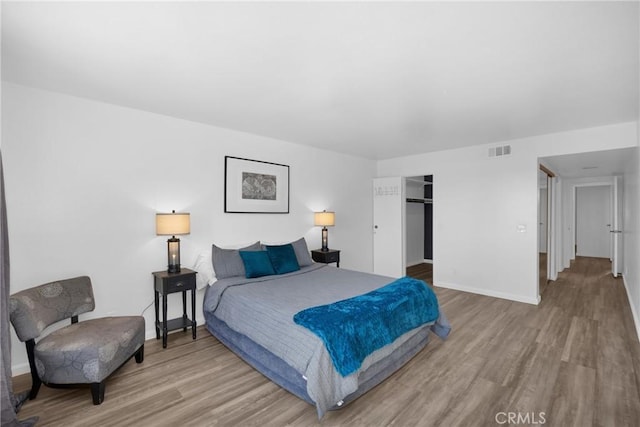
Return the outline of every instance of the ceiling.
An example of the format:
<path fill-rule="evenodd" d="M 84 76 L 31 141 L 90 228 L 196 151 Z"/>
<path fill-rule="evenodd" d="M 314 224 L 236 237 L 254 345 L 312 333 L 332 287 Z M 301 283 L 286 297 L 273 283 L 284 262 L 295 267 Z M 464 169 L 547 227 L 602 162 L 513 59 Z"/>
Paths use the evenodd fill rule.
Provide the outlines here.
<path fill-rule="evenodd" d="M 381 159 L 629 121 L 638 120 L 639 2 L 267 2 L 2 2 L 2 80 L 194 121 L 374 159 Z"/>
<path fill-rule="evenodd" d="M 542 159 L 543 163 L 553 171 L 553 173 L 564 178 L 601 177 L 605 176 L 622 175 L 631 168 L 631 161 L 634 157 L 633 151 L 638 149 L 638 147 L 631 148 L 582 153 L 576 154 L 555 156 Z"/>

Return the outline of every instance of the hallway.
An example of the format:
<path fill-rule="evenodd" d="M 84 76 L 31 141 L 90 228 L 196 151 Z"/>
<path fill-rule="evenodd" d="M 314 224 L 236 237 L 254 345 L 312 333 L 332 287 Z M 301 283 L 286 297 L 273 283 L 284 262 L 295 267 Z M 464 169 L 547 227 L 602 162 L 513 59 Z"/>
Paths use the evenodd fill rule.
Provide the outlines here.
<path fill-rule="evenodd" d="M 640 346 L 623 280 L 612 276 L 610 260 L 604 258 L 576 257 L 569 268 L 560 273 L 557 280 L 548 283 L 543 291 L 541 303 L 537 306 L 446 289 L 434 287 L 444 311 L 453 325 L 452 334 L 446 344 L 450 355 L 460 352 L 464 356 L 455 360 L 464 365 L 485 357 L 485 363 L 478 362 L 477 371 L 472 370 L 466 373 L 489 382 L 491 390 L 502 390 L 493 398 L 499 401 L 493 407 L 511 410 L 545 412 L 548 426 L 637 426 L 640 419 Z M 407 273 L 432 284 L 430 264 L 408 268 Z M 433 351 L 440 343 L 433 342 L 427 352 Z M 470 413 L 466 421 L 474 420 Z"/>

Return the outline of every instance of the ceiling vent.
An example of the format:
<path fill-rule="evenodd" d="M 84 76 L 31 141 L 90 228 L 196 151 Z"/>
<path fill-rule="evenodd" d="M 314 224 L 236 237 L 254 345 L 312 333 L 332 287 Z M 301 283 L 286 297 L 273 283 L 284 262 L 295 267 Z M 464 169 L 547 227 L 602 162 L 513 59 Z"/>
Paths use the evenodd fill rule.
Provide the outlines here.
<path fill-rule="evenodd" d="M 509 145 L 503 145 L 505 146 L 501 146 L 493 147 L 489 148 L 489 157 L 496 157 L 507 156 L 511 154 L 511 146 Z"/>

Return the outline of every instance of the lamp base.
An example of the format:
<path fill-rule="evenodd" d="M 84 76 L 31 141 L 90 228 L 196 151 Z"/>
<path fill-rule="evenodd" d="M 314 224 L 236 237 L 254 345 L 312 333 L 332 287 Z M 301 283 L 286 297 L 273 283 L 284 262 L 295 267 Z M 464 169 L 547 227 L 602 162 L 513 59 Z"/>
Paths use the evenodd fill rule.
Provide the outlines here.
<path fill-rule="evenodd" d="M 321 251 L 326 252 L 329 250 L 328 247 L 328 229 L 325 227 L 323 227 L 322 232 L 322 242 Z"/>
<path fill-rule="evenodd" d="M 174 236 L 167 240 L 168 250 L 168 263 L 167 261 L 168 269 L 168 273 L 180 273 L 180 240 Z"/>

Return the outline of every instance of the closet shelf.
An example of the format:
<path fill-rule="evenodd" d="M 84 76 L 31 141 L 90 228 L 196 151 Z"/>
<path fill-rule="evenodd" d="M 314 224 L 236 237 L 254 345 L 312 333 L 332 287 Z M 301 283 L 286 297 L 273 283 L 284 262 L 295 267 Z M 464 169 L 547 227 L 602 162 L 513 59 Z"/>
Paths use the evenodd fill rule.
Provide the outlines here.
<path fill-rule="evenodd" d="M 405 179 L 408 181 L 409 181 L 422 184 L 423 185 L 432 185 L 433 183 L 429 181 L 425 181 L 414 178 L 409 178 L 409 177 Z"/>

